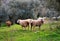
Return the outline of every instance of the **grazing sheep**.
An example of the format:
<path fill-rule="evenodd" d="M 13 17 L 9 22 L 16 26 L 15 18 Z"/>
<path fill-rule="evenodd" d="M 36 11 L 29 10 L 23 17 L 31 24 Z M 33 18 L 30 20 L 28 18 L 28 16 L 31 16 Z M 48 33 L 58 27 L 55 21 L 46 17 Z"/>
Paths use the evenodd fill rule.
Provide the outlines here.
<path fill-rule="evenodd" d="M 34 29 L 35 26 L 39 26 L 39 28 L 40 30 L 40 26 L 43 24 L 43 20 L 32 20 L 31 25 L 31 31 L 32 29 L 32 25 Z"/>
<path fill-rule="evenodd" d="M 31 28 L 31 23 L 33 19 L 26 19 L 26 20 L 29 24 L 28 29 L 28 31 L 30 26 Z"/>
<path fill-rule="evenodd" d="M 13 23 L 9 20 L 8 21 L 7 19 L 6 24 L 9 28 L 12 24 Z"/>
<path fill-rule="evenodd" d="M 25 28 L 26 31 L 26 27 L 30 24 L 25 20 L 18 20 L 17 23 L 18 23 L 23 27 Z"/>

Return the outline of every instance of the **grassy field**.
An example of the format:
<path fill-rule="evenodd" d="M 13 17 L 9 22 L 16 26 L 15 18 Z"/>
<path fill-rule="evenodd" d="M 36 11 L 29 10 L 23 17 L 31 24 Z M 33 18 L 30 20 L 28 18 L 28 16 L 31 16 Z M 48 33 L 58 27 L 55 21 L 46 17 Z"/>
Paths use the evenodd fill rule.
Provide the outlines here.
<path fill-rule="evenodd" d="M 39 31 L 37 26 L 35 31 L 27 30 L 29 29 L 25 30 L 22 30 L 22 27 L 19 25 L 15 24 L 10 27 L 4 26 L 0 27 L 0 41 L 60 41 L 60 33 L 58 33 L 54 30 L 51 30 L 49 26 L 49 24 L 44 24 L 42 25 L 40 30 Z"/>

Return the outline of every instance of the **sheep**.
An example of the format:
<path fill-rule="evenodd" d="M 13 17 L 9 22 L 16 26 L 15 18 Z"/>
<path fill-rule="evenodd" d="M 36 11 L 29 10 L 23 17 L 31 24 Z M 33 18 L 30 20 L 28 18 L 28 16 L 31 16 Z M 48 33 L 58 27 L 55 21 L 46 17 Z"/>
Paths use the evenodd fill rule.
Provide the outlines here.
<path fill-rule="evenodd" d="M 18 23 L 22 26 L 22 30 L 24 26 L 25 30 L 26 30 L 26 28 L 29 24 L 27 20 L 23 20 L 19 19 L 18 21 L 17 19 L 17 23 Z"/>
<path fill-rule="evenodd" d="M 8 21 L 7 19 L 6 24 L 9 28 L 12 24 L 13 23 L 9 20 Z"/>
<path fill-rule="evenodd" d="M 32 29 L 32 25 L 34 29 L 35 26 L 39 26 L 39 30 L 40 30 L 40 26 L 43 24 L 43 20 L 32 20 L 31 25 L 31 31 Z"/>
<path fill-rule="evenodd" d="M 31 23 L 33 19 L 26 19 L 26 20 L 29 24 L 28 29 L 28 31 L 30 26 L 31 28 Z"/>

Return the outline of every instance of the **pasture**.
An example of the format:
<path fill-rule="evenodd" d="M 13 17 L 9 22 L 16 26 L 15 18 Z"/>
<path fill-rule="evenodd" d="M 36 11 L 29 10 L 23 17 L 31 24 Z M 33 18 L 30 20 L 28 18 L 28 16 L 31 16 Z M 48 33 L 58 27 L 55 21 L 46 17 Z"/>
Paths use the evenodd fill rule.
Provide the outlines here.
<path fill-rule="evenodd" d="M 43 24 L 40 29 L 39 31 L 37 26 L 35 29 L 35 31 L 28 30 L 28 27 L 26 30 L 22 30 L 22 27 L 19 25 L 15 24 L 10 27 L 8 27 L 4 25 L 3 24 L 1 28 L 0 26 L 0 41 L 60 41 L 60 30 L 58 30 L 55 28 L 56 29 L 51 29 L 50 26 L 49 22 L 48 24 Z"/>

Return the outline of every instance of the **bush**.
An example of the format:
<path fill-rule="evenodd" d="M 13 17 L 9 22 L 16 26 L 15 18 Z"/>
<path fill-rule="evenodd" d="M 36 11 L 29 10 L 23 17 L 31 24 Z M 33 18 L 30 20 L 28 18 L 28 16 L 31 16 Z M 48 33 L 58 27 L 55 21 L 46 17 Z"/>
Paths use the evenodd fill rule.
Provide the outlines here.
<path fill-rule="evenodd" d="M 59 22 L 54 22 L 50 23 L 50 29 L 53 30 L 60 30 L 60 22 L 58 21 Z"/>

